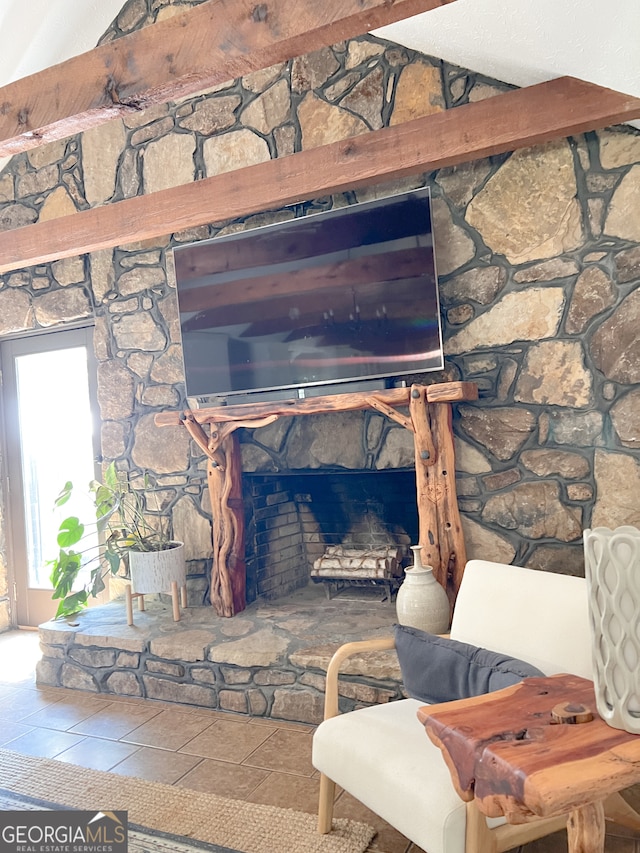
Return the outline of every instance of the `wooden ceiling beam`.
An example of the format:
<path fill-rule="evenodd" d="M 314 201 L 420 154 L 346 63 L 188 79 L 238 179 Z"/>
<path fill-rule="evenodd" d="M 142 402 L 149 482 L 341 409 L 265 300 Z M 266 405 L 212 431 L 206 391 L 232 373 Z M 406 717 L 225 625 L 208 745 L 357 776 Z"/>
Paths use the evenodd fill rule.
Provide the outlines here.
<path fill-rule="evenodd" d="M 210 0 L 163 22 L 156 23 L 6 86 L 0 89 L 0 157 L 8 156 L 81 131 L 148 106 L 198 93 L 246 74 L 450 3 L 454 0 L 280 0 Z"/>
<path fill-rule="evenodd" d="M 416 120 L 184 185 L 9 231 L 0 234 L 0 273 L 7 271 L 127 243 L 156 238 L 207 223 L 215 223 L 325 195 L 461 163 L 640 118 L 640 99 L 566 76 Z"/>

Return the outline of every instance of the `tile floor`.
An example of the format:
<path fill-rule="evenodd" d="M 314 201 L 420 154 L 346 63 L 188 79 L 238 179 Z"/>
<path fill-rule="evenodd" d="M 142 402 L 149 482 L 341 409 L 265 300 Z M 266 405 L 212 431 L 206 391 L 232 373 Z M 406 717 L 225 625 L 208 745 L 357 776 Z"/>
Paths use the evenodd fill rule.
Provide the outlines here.
<path fill-rule="evenodd" d="M 319 779 L 310 761 L 313 726 L 260 719 L 149 700 L 99 696 L 87 692 L 35 686 L 35 664 L 40 655 L 37 631 L 11 631 L 0 635 L 0 747 L 26 754 L 52 758 L 83 766 L 238 798 L 316 813 Z M 375 853 L 421 853 L 419 848 L 344 792 L 339 792 L 335 815 L 363 820 L 379 828 L 370 850 Z"/>
<path fill-rule="evenodd" d="M 319 778 L 310 761 L 312 726 L 272 721 L 149 700 L 102 696 L 57 688 L 38 688 L 35 684 L 35 664 L 40 655 L 37 631 L 11 631 L 0 635 L 0 747 L 27 754 L 48 757 L 84 766 L 238 798 L 316 813 Z M 370 853 L 424 853 L 407 839 L 343 791 L 338 793 L 335 815 L 363 820 L 377 827 L 378 833 L 370 848 Z M 560 833 L 521 848 L 522 853 L 559 853 L 566 850 L 566 834 Z M 606 835 L 606 853 L 640 853 L 640 840 L 622 835 Z"/>

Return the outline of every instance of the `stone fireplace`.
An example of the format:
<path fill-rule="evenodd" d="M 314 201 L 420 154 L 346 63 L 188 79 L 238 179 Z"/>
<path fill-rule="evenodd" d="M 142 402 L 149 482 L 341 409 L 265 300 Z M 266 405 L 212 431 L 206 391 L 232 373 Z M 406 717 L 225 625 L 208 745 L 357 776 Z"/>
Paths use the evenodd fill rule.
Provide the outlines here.
<path fill-rule="evenodd" d="M 254 582 L 248 599 L 276 597 L 308 583 L 307 551 L 328 562 L 321 566 L 314 560 L 311 576 L 343 581 L 359 581 L 385 585 L 388 599 L 401 576 L 403 556 L 413 537 L 424 548 L 423 557 L 454 603 L 466 558 L 454 480 L 455 462 L 451 404 L 478 399 L 478 390 L 474 382 L 436 382 L 294 400 L 213 406 L 158 414 L 154 421 L 159 428 L 182 428 L 207 457 L 208 490 L 213 520 L 213 558 L 208 599 L 219 616 L 232 617 L 247 605 L 247 527 L 253 540 Z M 394 471 L 411 474 L 410 503 L 405 482 L 397 494 L 388 477 Z M 291 482 L 285 487 L 284 479 L 305 473 L 313 475 L 310 483 Z M 328 475 L 346 473 L 352 488 Z M 324 490 L 311 485 L 320 474 L 325 480 Z M 246 489 L 246 478 L 254 475 L 254 487 Z M 356 483 L 356 474 L 366 477 Z"/>
<path fill-rule="evenodd" d="M 640 136 L 637 128 L 619 126 L 419 175 L 234 221 L 216 222 L 158 239 L 45 263 L 0 276 L 0 336 L 39 333 L 70 324 L 94 324 L 103 456 L 134 477 L 149 476 L 161 502 L 149 508 L 171 516 L 176 536 L 187 542 L 191 604 L 204 604 L 212 558 L 206 459 L 182 429 L 157 429 L 156 413 L 186 408 L 170 247 L 305 213 L 427 185 L 431 188 L 447 371 L 437 381 L 464 378 L 479 385 L 480 401 L 456 407 L 453 426 L 456 439 L 456 486 L 468 557 L 483 556 L 552 571 L 583 573 L 581 531 L 586 527 L 639 524 L 640 448 L 636 430 L 640 409 L 640 375 L 636 332 L 640 315 L 640 218 L 637 201 L 640 182 Z M 342 139 L 436 111 L 454 109 L 507 90 L 507 85 L 368 35 L 300 57 L 177 104 L 158 105 L 14 157 L 0 174 L 0 211 L 6 227 L 43 220 L 163 188 Z M 245 490 L 257 476 L 288 478 L 321 470 L 357 471 L 373 479 L 413 468 L 413 450 L 408 432 L 373 412 L 344 414 L 321 436 L 308 418 L 285 420 L 241 436 Z M 0 628 L 12 623 L 4 504 L 0 509 Z M 258 570 L 251 561 L 255 594 L 270 595 L 299 581 L 286 575 L 258 581 Z M 152 23 L 168 4 L 148 4 L 149 10 L 130 25 L 135 30 Z M 295 551 L 286 558 L 310 566 L 312 541 L 305 541 L 306 557 Z M 115 24 L 103 37 L 106 42 L 122 34 Z M 314 494 L 306 482 L 296 486 L 295 494 Z"/>

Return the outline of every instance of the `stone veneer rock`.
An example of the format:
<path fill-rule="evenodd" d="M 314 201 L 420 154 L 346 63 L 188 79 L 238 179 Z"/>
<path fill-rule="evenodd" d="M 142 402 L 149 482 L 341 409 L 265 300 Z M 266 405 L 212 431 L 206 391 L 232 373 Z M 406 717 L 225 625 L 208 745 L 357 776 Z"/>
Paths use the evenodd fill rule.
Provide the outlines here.
<path fill-rule="evenodd" d="M 171 246 L 425 185 L 431 186 L 447 370 L 424 378 L 428 381 L 462 378 L 479 384 L 480 401 L 453 408 L 458 451 L 457 482 L 468 553 L 553 570 L 581 573 L 581 530 L 592 525 L 640 524 L 640 453 L 636 426 L 640 419 L 639 283 L 640 279 L 640 133 L 629 127 L 616 127 L 348 193 L 183 232 L 18 271 L 0 277 L 0 335 L 49 330 L 73 322 L 95 323 L 104 455 L 135 476 L 145 471 L 163 494 L 162 506 L 189 535 L 192 598 L 202 602 L 211 552 L 205 459 L 179 428 L 159 430 L 152 421 L 157 410 L 185 407 Z M 234 80 L 200 95 L 131 114 L 82 134 L 14 156 L 0 176 L 0 228 L 8 229 L 218 173 L 492 96 L 510 87 L 466 70 L 367 35 Z M 242 434 L 244 465 L 255 471 L 271 471 L 285 460 L 291 468 L 361 466 L 375 440 L 377 468 L 410 465 L 407 435 L 397 424 L 343 415 L 294 424 L 286 422 Z M 102 40 L 108 41 L 170 15 L 189 2 L 130 0 Z M 6 563 L 2 532 L 0 573 Z"/>
<path fill-rule="evenodd" d="M 214 619 L 208 607 L 188 608 L 177 623 L 172 622 L 168 606 L 155 599 L 148 599 L 145 613 L 134 612 L 134 626 L 127 626 L 121 601 L 86 611 L 73 623 L 47 622 L 38 629 L 43 655 L 37 666 L 37 683 L 103 694 L 146 698 L 258 716 L 316 724 L 322 720 L 326 669 L 331 656 L 345 638 L 359 639 L 388 634 L 396 612 L 388 605 L 362 607 L 356 602 L 329 602 L 289 604 L 279 607 L 253 607 L 232 620 Z M 394 651 L 355 655 L 343 669 L 339 689 L 343 711 L 404 697 L 398 661 Z"/>

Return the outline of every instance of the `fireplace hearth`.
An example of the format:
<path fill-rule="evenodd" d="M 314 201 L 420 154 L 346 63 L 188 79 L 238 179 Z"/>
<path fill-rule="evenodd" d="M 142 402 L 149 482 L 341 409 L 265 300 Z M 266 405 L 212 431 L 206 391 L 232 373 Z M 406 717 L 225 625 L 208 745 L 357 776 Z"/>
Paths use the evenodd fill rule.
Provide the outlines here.
<path fill-rule="evenodd" d="M 100 694 L 109 701 L 119 696 L 125 701 L 145 699 L 296 722 L 316 724 L 323 718 L 325 672 L 332 654 L 344 642 L 391 635 L 396 610 L 391 604 L 363 600 L 362 593 L 327 600 L 321 589 L 311 584 L 275 602 L 256 601 L 231 620 L 216 615 L 209 606 L 188 607 L 175 623 L 168 596 L 149 596 L 144 612 L 136 613 L 135 626 L 128 626 L 123 599 L 89 608 L 73 620 L 52 621 L 38 627 L 43 656 L 37 667 L 38 686 L 62 687 Z M 352 660 L 341 678 L 341 703 L 346 710 L 403 697 L 400 669 L 394 651 L 365 654 Z"/>

